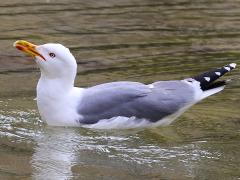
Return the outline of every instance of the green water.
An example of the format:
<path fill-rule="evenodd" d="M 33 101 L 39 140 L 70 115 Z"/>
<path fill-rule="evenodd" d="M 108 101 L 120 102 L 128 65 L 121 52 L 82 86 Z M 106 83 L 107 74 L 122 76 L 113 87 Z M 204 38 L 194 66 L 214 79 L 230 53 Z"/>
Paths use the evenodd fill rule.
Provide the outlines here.
<path fill-rule="evenodd" d="M 171 1 L 137 0 L 123 0 L 119 1 L 107 0 L 102 1 L 56 0 L 37 1 L 31 0 L 0 1 L 0 128 L 0 179 L 176 179 L 240 179 L 240 89 L 239 68 L 225 77 L 237 79 L 226 87 L 223 92 L 211 97 L 196 105 L 189 110 L 170 126 L 151 129 L 121 130 L 112 130 L 108 131 L 79 128 L 62 128 L 50 127 L 43 123 L 38 114 L 35 99 L 35 87 L 39 76 L 39 72 L 33 61 L 12 47 L 14 40 L 24 39 L 37 44 L 51 42 L 59 42 L 70 48 L 72 52 L 78 61 L 78 74 L 75 85 L 84 87 L 112 81 L 123 80 L 139 81 L 148 83 L 160 80 L 181 79 L 233 62 L 240 64 L 240 2 L 231 0 L 224 1 L 206 0 L 197 1 L 175 0 Z"/>

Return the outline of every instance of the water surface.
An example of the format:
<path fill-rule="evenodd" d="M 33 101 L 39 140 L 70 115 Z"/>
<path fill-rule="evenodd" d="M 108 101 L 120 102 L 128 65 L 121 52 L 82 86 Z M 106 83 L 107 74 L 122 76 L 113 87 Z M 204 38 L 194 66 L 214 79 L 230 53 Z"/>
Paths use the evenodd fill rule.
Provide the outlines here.
<path fill-rule="evenodd" d="M 26 57 L 11 46 L 14 41 L 20 39 L 24 39 L 38 44 L 50 42 L 59 42 L 70 48 L 78 62 L 78 74 L 75 85 L 85 87 L 111 81 L 124 80 L 138 81 L 149 83 L 154 81 L 186 78 L 207 70 L 233 62 L 240 64 L 240 17 L 240 2 L 229 0 L 225 1 L 205 0 L 195 2 L 183 0 L 164 1 L 142 0 L 127 0 L 115 1 L 111 0 L 97 1 L 62 0 L 58 1 L 50 0 L 43 1 L 25 0 L 0 1 L 0 66 L 0 179 L 151 179 L 240 179 L 240 114 L 239 109 L 240 91 L 239 70 L 237 69 L 225 77 L 236 79 L 223 92 L 211 97 L 196 105 L 188 111 L 169 127 L 161 127 L 150 129 L 120 130 L 97 130 L 81 128 L 64 128 L 50 127 L 44 124 L 39 117 L 35 100 L 35 88 L 39 75 L 39 71 L 31 59 Z"/>

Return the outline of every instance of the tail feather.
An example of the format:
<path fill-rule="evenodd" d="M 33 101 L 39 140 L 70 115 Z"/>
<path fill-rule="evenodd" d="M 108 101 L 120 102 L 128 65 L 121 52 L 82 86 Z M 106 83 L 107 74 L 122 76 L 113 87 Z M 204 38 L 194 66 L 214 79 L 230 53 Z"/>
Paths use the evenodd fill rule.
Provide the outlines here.
<path fill-rule="evenodd" d="M 222 76 L 228 72 L 236 68 L 236 64 L 234 63 L 230 63 L 232 64 L 229 64 L 220 68 L 212 70 L 213 71 L 206 72 L 197 76 L 193 77 L 195 80 L 200 82 L 200 86 L 203 91 L 207 91 L 208 90 L 217 88 L 226 85 L 226 81 L 221 81 L 213 82 L 215 81 Z"/>
<path fill-rule="evenodd" d="M 224 85 L 222 86 L 216 87 L 212 89 L 210 89 L 203 91 L 203 92 L 200 99 L 201 100 L 207 97 L 217 93 L 223 90 L 225 86 Z"/>

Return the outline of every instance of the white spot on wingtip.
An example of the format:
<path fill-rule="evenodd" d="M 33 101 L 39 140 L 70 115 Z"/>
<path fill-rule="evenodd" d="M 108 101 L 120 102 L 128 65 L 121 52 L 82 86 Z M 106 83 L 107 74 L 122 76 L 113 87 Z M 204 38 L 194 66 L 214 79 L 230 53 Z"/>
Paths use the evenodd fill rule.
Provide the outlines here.
<path fill-rule="evenodd" d="M 226 69 L 228 71 L 232 70 L 228 67 L 224 67 L 224 69 Z"/>
<path fill-rule="evenodd" d="M 210 81 L 210 77 L 204 77 L 205 80 L 209 82 Z"/>
<path fill-rule="evenodd" d="M 230 67 L 235 68 L 237 64 L 236 63 L 233 63 L 229 64 Z"/>
<path fill-rule="evenodd" d="M 215 72 L 216 75 L 220 76 L 222 74 L 219 72 Z"/>

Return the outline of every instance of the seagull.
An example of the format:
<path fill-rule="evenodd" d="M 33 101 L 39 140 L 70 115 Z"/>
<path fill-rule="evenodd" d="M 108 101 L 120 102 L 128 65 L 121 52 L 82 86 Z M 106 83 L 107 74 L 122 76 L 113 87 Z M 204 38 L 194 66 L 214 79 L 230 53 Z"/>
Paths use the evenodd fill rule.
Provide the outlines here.
<path fill-rule="evenodd" d="M 74 87 L 74 83 L 77 71 L 77 64 L 75 59 L 69 49 L 60 44 L 50 43 L 39 45 L 35 45 L 29 42 L 22 40 L 18 40 L 13 44 L 17 49 L 33 56 L 41 72 L 41 75 L 37 85 L 37 104 L 41 119 L 51 126 L 78 126 L 98 128 L 125 128 L 148 127 L 164 125 L 168 125 L 172 122 L 190 107 L 209 96 L 222 91 L 227 83 L 227 80 L 215 81 L 219 78 L 236 67 L 235 63 L 229 64 L 220 68 L 209 71 L 191 78 L 180 80 L 162 81 L 158 81 L 151 84 L 145 84 L 138 82 L 123 81 L 106 83 L 86 88 L 82 88 Z"/>

